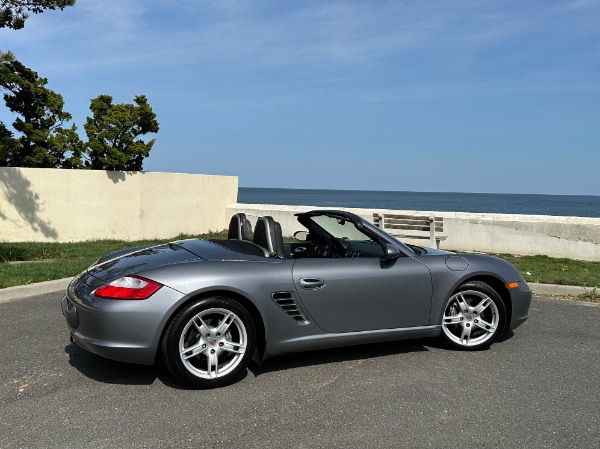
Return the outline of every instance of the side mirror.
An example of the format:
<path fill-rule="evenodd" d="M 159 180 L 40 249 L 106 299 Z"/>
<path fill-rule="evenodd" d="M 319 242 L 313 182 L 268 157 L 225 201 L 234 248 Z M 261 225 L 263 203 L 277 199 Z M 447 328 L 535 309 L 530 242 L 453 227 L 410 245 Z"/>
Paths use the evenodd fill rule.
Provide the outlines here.
<path fill-rule="evenodd" d="M 395 246 L 391 244 L 387 243 L 385 248 L 386 258 L 387 259 L 394 259 L 398 258 L 401 254 L 399 249 Z"/>
<path fill-rule="evenodd" d="M 302 242 L 307 242 L 309 237 L 309 236 L 308 232 L 304 231 L 296 231 L 293 235 L 293 236 L 297 241 Z"/>

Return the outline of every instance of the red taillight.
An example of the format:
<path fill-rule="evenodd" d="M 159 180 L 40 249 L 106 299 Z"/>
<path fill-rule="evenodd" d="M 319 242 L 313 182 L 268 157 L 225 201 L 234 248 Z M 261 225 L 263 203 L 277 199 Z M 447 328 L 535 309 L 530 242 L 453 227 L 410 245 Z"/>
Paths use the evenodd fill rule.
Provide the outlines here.
<path fill-rule="evenodd" d="M 162 285 L 144 278 L 136 276 L 124 276 L 96 289 L 93 293 L 95 296 L 112 299 L 135 300 L 143 300 L 148 298 L 162 287 Z"/>

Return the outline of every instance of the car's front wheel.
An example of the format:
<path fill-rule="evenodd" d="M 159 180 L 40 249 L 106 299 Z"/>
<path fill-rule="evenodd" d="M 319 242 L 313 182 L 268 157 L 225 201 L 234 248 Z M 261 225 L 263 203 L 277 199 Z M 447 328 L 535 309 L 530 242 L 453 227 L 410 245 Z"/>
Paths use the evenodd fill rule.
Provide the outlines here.
<path fill-rule="evenodd" d="M 164 363 L 174 376 L 186 384 L 199 388 L 211 388 L 225 386 L 235 381 L 245 373 L 253 355 L 256 343 L 256 332 L 250 313 L 239 303 L 226 297 L 212 297 L 199 300 L 187 306 L 174 317 L 168 326 L 163 338 L 161 347 Z"/>
<path fill-rule="evenodd" d="M 498 293 L 487 284 L 479 281 L 472 281 L 461 285 L 447 301 L 442 320 L 442 337 L 448 346 L 458 349 L 469 350 L 474 350 L 489 346 L 497 339 L 505 327 L 506 311 L 504 304 Z"/>

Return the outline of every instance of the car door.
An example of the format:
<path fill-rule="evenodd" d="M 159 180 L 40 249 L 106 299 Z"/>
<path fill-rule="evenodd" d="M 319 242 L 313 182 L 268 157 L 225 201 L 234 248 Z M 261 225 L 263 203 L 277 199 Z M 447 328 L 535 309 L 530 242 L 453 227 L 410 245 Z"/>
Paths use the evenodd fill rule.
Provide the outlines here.
<path fill-rule="evenodd" d="M 295 285 L 301 301 L 313 320 L 325 331 L 334 333 L 410 327 L 428 325 L 431 305 L 432 290 L 430 270 L 415 258 L 401 256 L 395 259 L 388 260 L 378 257 L 338 258 L 302 258 L 295 261 L 292 272 Z"/>

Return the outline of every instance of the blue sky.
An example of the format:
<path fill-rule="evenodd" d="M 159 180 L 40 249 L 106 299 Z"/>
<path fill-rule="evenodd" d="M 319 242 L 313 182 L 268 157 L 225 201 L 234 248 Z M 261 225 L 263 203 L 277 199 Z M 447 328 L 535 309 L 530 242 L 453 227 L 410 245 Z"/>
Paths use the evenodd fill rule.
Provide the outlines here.
<path fill-rule="evenodd" d="M 116 102 L 131 102 L 136 94 L 146 94 L 161 125 L 153 151 L 144 164 L 144 170 L 237 175 L 241 186 L 260 187 L 600 195 L 600 1 L 589 1 L 339 1 L 79 0 L 74 8 L 30 17 L 23 31 L 0 30 L 0 50 L 12 50 L 20 61 L 49 79 L 49 87 L 62 94 L 82 134 L 91 98 L 110 93 Z M 2 105 L 0 119 L 8 125 L 14 120 Z"/>

